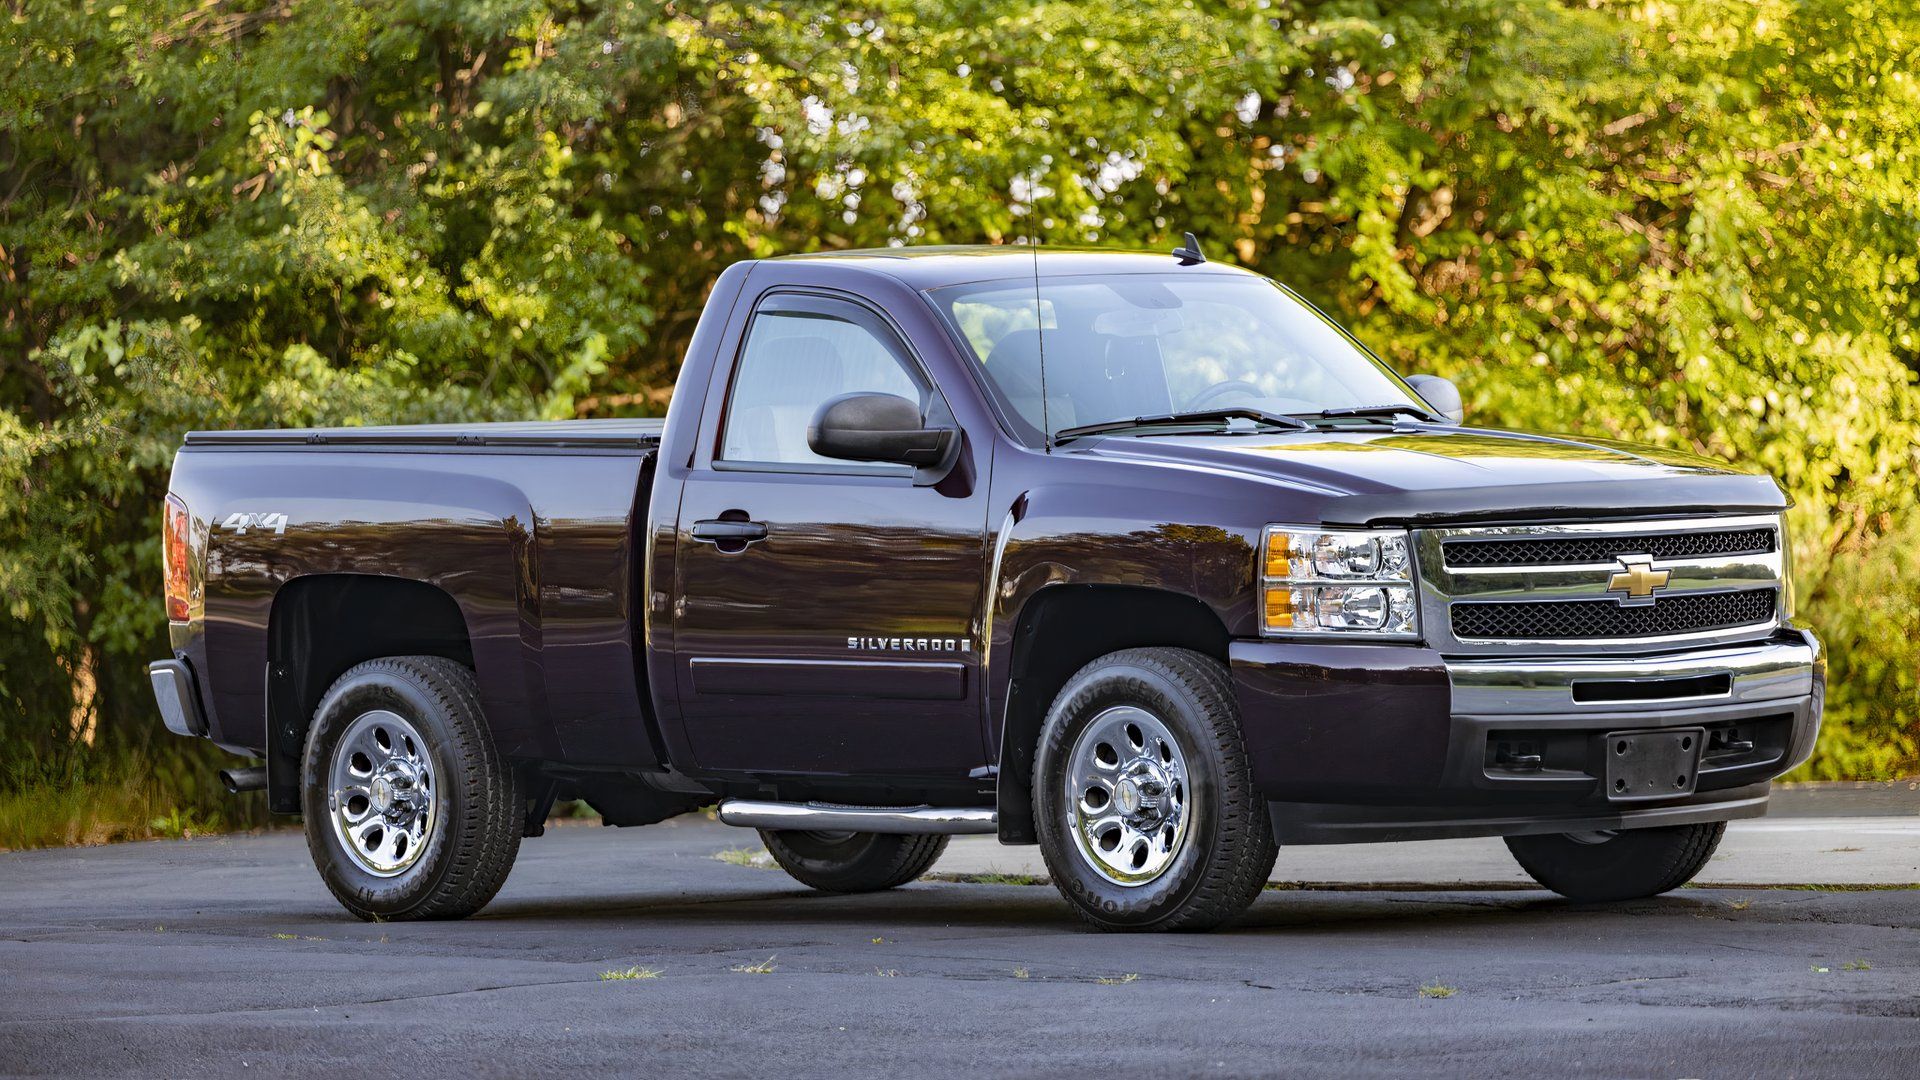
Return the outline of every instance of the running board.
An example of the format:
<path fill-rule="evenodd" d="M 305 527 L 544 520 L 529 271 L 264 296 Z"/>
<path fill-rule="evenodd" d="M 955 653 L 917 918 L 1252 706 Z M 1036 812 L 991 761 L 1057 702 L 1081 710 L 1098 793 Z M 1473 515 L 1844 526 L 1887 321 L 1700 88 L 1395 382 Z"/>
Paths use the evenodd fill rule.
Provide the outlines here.
<path fill-rule="evenodd" d="M 853 806 L 815 802 L 791 803 L 730 799 L 720 802 L 717 815 L 724 824 L 773 830 L 836 831 L 894 834 L 989 834 L 997 831 L 997 812 L 991 808 L 883 807 Z"/>

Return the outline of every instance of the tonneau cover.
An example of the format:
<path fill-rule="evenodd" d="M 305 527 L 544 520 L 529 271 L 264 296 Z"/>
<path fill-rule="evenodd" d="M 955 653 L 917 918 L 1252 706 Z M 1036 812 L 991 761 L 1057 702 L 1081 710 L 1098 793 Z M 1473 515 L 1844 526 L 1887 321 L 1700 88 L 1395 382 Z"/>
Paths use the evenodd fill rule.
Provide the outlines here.
<path fill-rule="evenodd" d="M 658 447 L 664 426 L 662 418 L 589 419 L 585 420 L 271 429 L 189 432 L 184 439 L 186 447 L 285 447 L 308 446 L 374 447 L 383 446 L 432 447 L 569 447 L 611 449 Z"/>

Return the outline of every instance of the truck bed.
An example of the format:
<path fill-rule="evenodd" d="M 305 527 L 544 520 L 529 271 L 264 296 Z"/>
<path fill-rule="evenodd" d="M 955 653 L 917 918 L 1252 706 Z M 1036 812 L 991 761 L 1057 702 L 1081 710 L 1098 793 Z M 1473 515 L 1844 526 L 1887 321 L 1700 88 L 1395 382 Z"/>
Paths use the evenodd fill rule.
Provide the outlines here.
<path fill-rule="evenodd" d="M 194 517 L 207 554 L 202 610 L 174 629 L 176 656 L 189 662 L 203 690 L 206 733 L 223 745 L 266 754 L 286 776 L 297 776 L 297 742 L 271 739 L 269 715 L 304 716 L 339 672 L 367 658 L 411 652 L 451 656 L 475 668 L 494 733 L 508 753 L 525 757 L 648 765 L 657 756 L 646 726 L 644 669 L 635 648 L 636 598 L 645 595 L 631 529 L 645 515 L 663 424 L 658 418 L 192 432 L 177 458 L 169 489 Z M 268 691 L 259 673 L 272 663 L 294 673 L 293 682 Z M 410 626 L 414 645 L 376 642 Z M 329 634 L 327 625 L 354 624 L 353 634 Z"/>

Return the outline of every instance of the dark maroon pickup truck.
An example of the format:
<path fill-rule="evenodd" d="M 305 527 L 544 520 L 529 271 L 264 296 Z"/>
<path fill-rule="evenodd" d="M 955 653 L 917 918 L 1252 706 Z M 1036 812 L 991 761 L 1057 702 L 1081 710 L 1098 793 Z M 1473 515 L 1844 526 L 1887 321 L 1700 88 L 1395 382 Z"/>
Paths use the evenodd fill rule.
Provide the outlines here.
<path fill-rule="evenodd" d="M 273 811 L 303 814 L 313 859 L 339 901 L 363 918 L 461 917 L 488 902 L 557 799 L 584 799 L 611 825 L 643 825 L 717 802 L 722 821 L 757 828 L 774 858 L 800 882 L 836 893 L 889 888 L 923 874 L 955 833 L 1041 846 L 1056 887 L 1087 920 L 1104 929 L 1207 928 L 1242 912 L 1272 870 L 1277 845 L 1501 835 L 1529 875 L 1577 901 L 1641 898 L 1681 885 L 1709 859 L 1729 820 L 1764 813 L 1769 782 L 1810 753 L 1820 715 L 1825 669 L 1815 637 L 1793 625 L 1782 494 L 1775 482 L 1662 450 L 1462 426 L 1458 391 L 1434 376 L 1401 377 L 1284 286 L 1203 258 L 1192 243 L 1170 256 L 1001 247 L 853 252 L 740 263 L 719 277 L 691 345 L 666 419 L 190 433 L 175 463 L 164 523 L 172 656 L 150 669 L 167 727 L 265 762 L 227 774 L 235 789 L 264 786 Z"/>

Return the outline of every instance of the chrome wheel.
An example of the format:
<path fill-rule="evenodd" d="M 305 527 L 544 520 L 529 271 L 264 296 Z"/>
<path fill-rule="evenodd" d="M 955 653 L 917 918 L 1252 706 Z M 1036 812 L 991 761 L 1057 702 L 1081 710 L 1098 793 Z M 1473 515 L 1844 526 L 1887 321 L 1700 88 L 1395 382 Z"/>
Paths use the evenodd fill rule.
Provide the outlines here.
<path fill-rule="evenodd" d="M 1183 847 L 1193 813 L 1185 758 L 1171 730 L 1153 714 L 1135 706 L 1117 706 L 1098 713 L 1078 736 L 1068 756 L 1065 791 L 1070 830 L 1082 859 L 1100 876 L 1119 886 L 1140 886 L 1155 880 L 1173 864 Z"/>
<path fill-rule="evenodd" d="M 357 717 L 343 732 L 333 751 L 328 791 L 328 807 L 335 836 L 357 868 L 378 877 L 394 877 L 406 871 L 424 854 L 438 818 L 434 769 L 423 738 L 411 723 L 392 711 L 374 710 Z"/>

